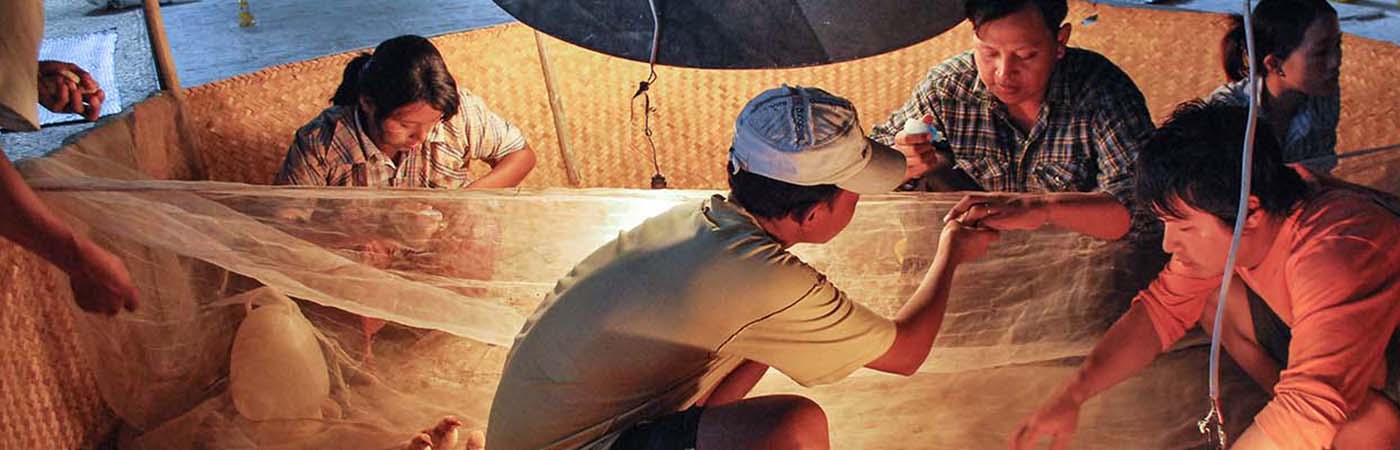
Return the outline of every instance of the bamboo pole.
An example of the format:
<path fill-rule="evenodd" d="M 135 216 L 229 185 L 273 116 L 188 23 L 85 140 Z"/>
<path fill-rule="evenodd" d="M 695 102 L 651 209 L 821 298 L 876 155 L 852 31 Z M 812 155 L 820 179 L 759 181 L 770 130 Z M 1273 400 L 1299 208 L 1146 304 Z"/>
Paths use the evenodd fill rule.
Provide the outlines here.
<path fill-rule="evenodd" d="M 165 30 L 158 0 L 144 0 L 143 4 L 146 26 L 161 88 L 170 92 L 178 97 L 183 94 Z"/>
<path fill-rule="evenodd" d="M 568 129 L 562 100 L 559 96 L 555 86 L 553 70 L 540 31 L 534 31 L 534 35 L 541 67 L 551 110 L 560 153 L 566 175 L 571 187 L 582 187 L 582 180 L 573 157 L 568 138 Z"/>

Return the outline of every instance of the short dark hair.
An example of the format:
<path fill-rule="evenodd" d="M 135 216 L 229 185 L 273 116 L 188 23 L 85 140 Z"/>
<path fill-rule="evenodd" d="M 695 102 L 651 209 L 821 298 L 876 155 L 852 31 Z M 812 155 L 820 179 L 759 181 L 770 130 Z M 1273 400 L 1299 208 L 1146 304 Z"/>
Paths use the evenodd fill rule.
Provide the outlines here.
<path fill-rule="evenodd" d="M 1140 204 L 1160 214 L 1175 217 L 1184 217 L 1185 213 L 1174 204 L 1173 199 L 1180 199 L 1185 205 L 1207 212 L 1229 225 L 1235 221 L 1238 207 L 1242 149 L 1248 112 L 1245 108 L 1220 102 L 1207 103 L 1195 99 L 1179 105 L 1168 120 L 1151 134 L 1139 153 L 1137 161 L 1136 194 Z M 1287 215 L 1307 194 L 1308 188 L 1297 172 L 1283 162 L 1280 146 L 1266 128 L 1261 126 L 1256 129 L 1252 169 L 1251 194 L 1258 198 L 1262 209 L 1272 214 Z"/>
<path fill-rule="evenodd" d="M 422 101 L 442 112 L 444 121 L 452 118 L 458 111 L 460 100 L 457 86 L 440 53 L 430 41 L 420 36 L 406 35 L 389 39 L 378 45 L 372 54 L 362 53 L 350 61 L 344 69 L 342 81 L 331 100 L 331 104 L 343 106 L 357 106 L 361 95 L 367 98 L 376 110 L 375 124 L 380 123 L 390 112 L 410 103 Z"/>
<path fill-rule="evenodd" d="M 980 28 L 982 24 L 999 19 L 1031 6 L 1038 8 L 1048 29 L 1053 33 L 1057 33 L 1068 14 L 1067 0 L 967 0 L 964 4 L 965 15 L 972 23 L 975 29 Z"/>
<path fill-rule="evenodd" d="M 755 217 L 771 220 L 776 220 L 789 217 L 800 222 L 813 207 L 823 204 L 831 204 L 842 189 L 832 184 L 805 186 L 792 184 L 742 170 L 735 171 L 731 162 L 728 167 L 730 192 L 730 200 L 741 206 Z"/>
<path fill-rule="evenodd" d="M 1246 63 L 1247 55 L 1243 17 L 1238 15 L 1231 16 L 1230 28 L 1221 40 L 1221 59 L 1222 67 L 1229 81 L 1239 81 L 1247 77 L 1250 63 L 1255 64 L 1261 74 L 1264 70 L 1263 61 L 1266 56 L 1272 55 L 1279 59 L 1286 59 L 1301 43 L 1307 30 L 1318 18 L 1337 18 L 1337 13 L 1327 0 L 1261 0 L 1251 13 L 1256 43 L 1256 61 Z"/>

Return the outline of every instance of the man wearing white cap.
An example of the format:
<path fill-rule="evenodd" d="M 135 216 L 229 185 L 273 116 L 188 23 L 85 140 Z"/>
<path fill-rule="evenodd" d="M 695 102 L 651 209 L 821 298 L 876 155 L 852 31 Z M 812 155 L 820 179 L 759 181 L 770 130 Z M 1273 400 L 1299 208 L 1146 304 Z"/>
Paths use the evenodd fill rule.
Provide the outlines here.
<path fill-rule="evenodd" d="M 938 255 L 923 284 L 892 321 L 849 299 L 822 274 L 785 250 L 796 243 L 826 243 L 849 223 L 861 193 L 888 193 L 904 180 L 905 164 L 899 152 L 865 138 L 851 102 L 818 89 L 785 86 L 765 91 L 746 105 L 737 119 L 730 157 L 730 192 L 657 215 L 595 251 L 562 280 L 525 325 L 512 348 L 492 406 L 487 440 L 491 448 L 683 449 L 690 448 L 828 448 L 827 421 L 819 405 L 801 396 L 783 395 L 743 398 L 770 365 L 806 386 L 838 381 L 860 367 L 907 375 L 914 373 L 926 358 L 941 322 L 956 265 L 980 256 L 997 234 L 950 223 L 943 231 Z"/>

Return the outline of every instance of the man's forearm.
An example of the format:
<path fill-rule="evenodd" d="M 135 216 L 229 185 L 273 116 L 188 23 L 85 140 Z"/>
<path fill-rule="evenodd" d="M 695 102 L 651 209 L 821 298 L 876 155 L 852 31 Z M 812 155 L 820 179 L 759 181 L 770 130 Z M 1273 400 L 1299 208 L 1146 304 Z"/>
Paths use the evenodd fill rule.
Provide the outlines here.
<path fill-rule="evenodd" d="M 14 242 L 65 270 L 69 269 L 76 257 L 76 238 L 70 226 L 44 204 L 24 180 L 19 172 L 7 158 L 0 158 L 0 235 Z"/>
<path fill-rule="evenodd" d="M 470 188 L 503 188 L 517 186 L 529 173 L 535 165 L 536 157 L 533 151 L 527 146 L 503 157 L 492 166 L 491 172 L 471 183 Z"/>
<path fill-rule="evenodd" d="M 1275 450 L 1280 448 L 1257 426 L 1252 425 L 1241 434 L 1239 438 L 1233 442 L 1231 448 L 1237 450 Z"/>
<path fill-rule="evenodd" d="M 1128 233 L 1131 223 L 1131 215 L 1125 206 L 1109 194 L 1098 192 L 1096 193 L 1056 193 L 1046 194 L 1044 199 L 1049 212 L 1048 217 L 1049 223 L 1057 227 L 1107 240 L 1116 240 Z"/>
<path fill-rule="evenodd" d="M 747 360 L 727 375 L 702 403 L 702 406 L 710 407 L 723 405 L 743 399 L 761 379 L 767 371 L 769 366 L 755 361 Z"/>
<path fill-rule="evenodd" d="M 941 248 L 932 265 L 914 294 L 899 311 L 895 320 L 897 331 L 895 341 L 884 355 L 867 365 L 868 368 L 910 376 L 920 367 L 931 351 L 931 346 L 941 328 L 953 279 L 959 262 Z"/>
<path fill-rule="evenodd" d="M 1144 307 L 1135 303 L 1108 331 L 1090 353 L 1063 392 L 1071 397 L 1075 403 L 1081 404 L 1090 398 L 1138 373 L 1149 365 L 1160 352 L 1160 341 Z"/>

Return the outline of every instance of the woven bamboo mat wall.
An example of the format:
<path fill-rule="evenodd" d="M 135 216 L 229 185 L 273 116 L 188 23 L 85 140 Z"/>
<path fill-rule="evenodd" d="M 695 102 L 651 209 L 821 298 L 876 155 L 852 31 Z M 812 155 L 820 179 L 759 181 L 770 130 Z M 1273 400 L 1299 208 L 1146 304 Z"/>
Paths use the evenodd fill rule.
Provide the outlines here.
<path fill-rule="evenodd" d="M 59 270 L 8 241 L 0 240 L 0 277 L 4 282 L 0 289 L 0 358 L 0 432 L 0 449 L 93 449 L 115 426 L 116 418 L 103 404 L 93 375 L 80 352 L 75 314 L 66 278 Z"/>
<path fill-rule="evenodd" d="M 282 66 L 191 89 L 183 106 L 169 96 L 152 97 L 87 134 L 61 153 L 100 154 L 154 178 L 218 180 L 268 184 L 279 166 L 293 132 L 323 108 L 351 54 L 341 54 Z M 751 95 L 780 83 L 819 86 L 849 98 L 860 108 L 867 130 L 906 100 L 914 84 L 934 64 L 969 47 L 970 29 L 966 24 L 938 38 L 894 53 L 836 65 L 803 69 L 756 71 L 706 71 L 661 67 L 653 91 L 653 127 L 661 166 L 675 188 L 718 188 L 724 184 L 722 167 L 735 113 Z M 114 419 L 102 408 L 95 384 L 79 356 L 66 281 L 56 270 L 8 243 L 0 242 L 0 269 L 5 272 L 0 298 L 7 311 L 0 318 L 0 410 L 0 448 L 82 448 L 111 427 Z M 1216 46 L 1223 29 L 1222 16 L 1109 7 L 1073 2 L 1070 21 L 1076 25 L 1071 44 L 1101 52 L 1124 68 L 1144 91 L 1155 120 L 1159 121 L 1180 101 L 1205 94 L 1222 82 Z M 651 175 L 650 163 L 638 128 L 628 127 L 630 96 L 646 74 L 646 65 L 612 58 L 544 37 L 568 121 L 567 130 L 584 186 L 646 187 Z M 526 186 L 567 186 L 533 32 L 521 25 L 507 25 L 435 38 L 459 83 L 484 98 L 495 111 L 522 127 L 541 160 Z M 1347 35 L 1342 81 L 1344 92 L 1339 148 L 1344 151 L 1400 142 L 1400 88 L 1389 71 L 1370 69 L 1372 63 L 1390 67 L 1400 60 L 1400 47 Z M 1097 14 L 1094 25 L 1081 25 L 1082 19 Z"/>
<path fill-rule="evenodd" d="M 82 449 L 100 446 L 118 421 L 104 404 L 94 376 L 82 354 L 77 328 L 83 321 L 76 311 L 66 276 L 61 271 L 10 242 L 0 238 L 0 308 L 0 382 L 0 414 L 0 449 Z M 92 130 L 52 156 L 108 177 L 127 178 L 142 176 L 166 179 L 188 179 L 201 177 L 196 155 L 173 124 L 180 121 L 178 104 L 170 96 L 157 96 L 142 102 Z M 101 156 L 99 161 L 83 155 Z M 125 167 L 108 167 L 113 162 Z"/>
<path fill-rule="evenodd" d="M 734 117 L 743 102 L 761 90 L 783 83 L 822 87 L 855 101 L 868 129 L 906 100 L 915 83 L 936 63 L 969 47 L 971 26 L 965 24 L 937 38 L 897 52 L 836 65 L 789 70 L 715 71 L 661 67 L 652 90 L 652 123 L 660 162 L 673 187 L 711 188 L 724 186 L 722 168 Z M 293 131 L 323 109 L 350 53 L 282 66 L 191 89 L 190 101 L 193 132 L 216 180 L 268 183 L 281 162 Z M 1225 26 L 1221 15 L 1122 8 L 1073 2 L 1069 21 L 1075 26 L 1070 44 L 1104 53 L 1131 75 L 1145 94 L 1155 120 L 1160 120 L 1179 102 L 1204 95 L 1224 81 L 1218 63 L 1218 40 Z M 585 187 L 646 187 L 653 171 L 639 123 L 629 124 L 632 93 L 648 72 L 645 64 L 611 58 L 544 36 L 567 121 L 567 133 Z M 526 186 L 567 186 L 532 30 L 516 23 L 435 38 L 460 84 L 481 95 L 496 112 L 522 127 L 541 159 Z M 1344 151 L 1400 142 L 1400 113 L 1393 106 L 1400 89 L 1388 73 L 1363 67 L 1363 63 L 1400 60 L 1400 49 L 1391 44 L 1347 36 L 1343 76 L 1344 100 L 1338 147 Z M 1082 23 L 1089 16 L 1098 16 L 1092 25 Z"/>

